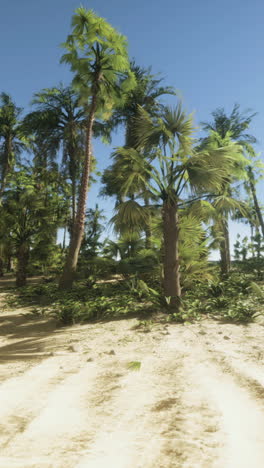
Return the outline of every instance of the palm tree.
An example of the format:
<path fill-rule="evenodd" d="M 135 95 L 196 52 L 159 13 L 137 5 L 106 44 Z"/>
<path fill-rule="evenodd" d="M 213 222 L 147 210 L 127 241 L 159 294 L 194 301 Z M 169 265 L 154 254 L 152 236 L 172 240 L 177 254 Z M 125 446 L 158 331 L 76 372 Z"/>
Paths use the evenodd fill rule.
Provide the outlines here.
<path fill-rule="evenodd" d="M 145 184 L 152 194 L 161 201 L 164 248 L 164 290 L 165 296 L 170 297 L 171 305 L 178 310 L 181 292 L 179 246 L 179 234 L 180 230 L 179 209 L 192 201 L 193 197 L 188 200 L 184 200 L 188 187 L 199 199 L 214 190 L 219 189 L 233 166 L 240 158 L 240 147 L 232 142 L 228 148 L 214 148 L 197 152 L 193 147 L 193 124 L 191 116 L 186 116 L 179 104 L 175 109 L 165 108 L 160 118 L 153 118 L 143 109 L 139 107 L 139 113 L 135 135 L 138 148 L 142 148 L 146 151 L 155 149 L 157 155 L 153 164 L 141 158 L 141 154 L 134 149 L 124 148 L 119 148 L 117 152 L 125 154 L 129 153 L 132 160 L 136 162 L 136 166 L 141 165 L 141 172 L 142 183 L 145 176 Z M 127 227 L 145 222 L 145 209 L 141 210 L 138 202 L 134 201 L 134 205 L 129 207 L 126 201 L 125 211 L 121 204 L 118 214 L 120 221 L 126 223 Z M 123 190 L 124 196 L 130 185 L 130 181 L 134 177 L 131 169 L 131 178 L 124 183 Z"/>
<path fill-rule="evenodd" d="M 209 136 L 202 139 L 201 144 L 201 148 L 213 142 L 220 147 L 227 145 L 229 145 L 230 140 L 235 141 L 251 156 L 254 156 L 253 144 L 257 141 L 255 137 L 247 133 L 246 131 L 256 114 L 251 112 L 250 110 L 246 110 L 244 113 L 240 112 L 240 108 L 239 104 L 235 104 L 229 116 L 228 116 L 223 108 L 219 108 L 212 112 L 213 120 L 211 123 L 202 122 L 202 129 L 209 132 Z M 220 244 L 221 272 L 226 275 L 228 274 L 231 266 L 231 260 L 229 234 L 228 221 L 229 213 L 228 209 L 224 209 L 223 212 L 221 222 L 218 218 L 218 226 L 222 231 L 223 238 Z M 227 197 L 227 192 L 232 199 L 232 194 L 231 185 L 234 180 L 234 173 L 231 178 L 227 179 L 222 190 Z M 246 173 L 244 169 L 243 174 L 240 174 L 240 178 L 246 179 Z"/>
<path fill-rule="evenodd" d="M 84 152 L 82 129 L 84 118 L 84 111 L 79 105 L 79 95 L 70 87 L 64 87 L 61 85 L 58 87 L 45 89 L 35 94 L 33 102 L 37 109 L 26 116 L 24 123 L 29 133 L 34 133 L 35 139 L 33 148 L 35 155 L 35 164 L 42 167 L 47 165 L 48 161 L 53 162 L 57 157 L 59 148 L 63 149 L 62 165 L 65 178 L 69 178 L 71 182 L 71 224 L 73 226 L 76 212 L 76 202 L 78 181 Z"/>
<path fill-rule="evenodd" d="M 220 262 L 221 274 L 225 276 L 229 273 L 231 265 L 231 261 L 229 235 L 228 220 L 230 214 L 238 210 L 245 215 L 245 203 L 241 202 L 235 198 L 235 191 L 231 185 L 236 181 L 245 180 L 246 174 L 246 166 L 249 162 L 246 158 L 242 158 L 239 164 L 234 165 L 233 169 L 227 176 L 218 192 L 212 193 L 211 201 L 213 210 L 211 218 L 214 222 L 215 226 L 212 230 L 218 238 L 218 244 L 220 252 Z M 205 149 L 227 147 L 233 142 L 230 134 L 228 131 L 223 139 L 220 134 L 215 131 L 211 130 L 210 135 L 201 142 L 199 149 Z"/>
<path fill-rule="evenodd" d="M 0 196 L 2 196 L 4 191 L 7 177 L 12 170 L 16 161 L 22 152 L 27 149 L 28 143 L 23 130 L 23 126 L 20 118 L 22 113 L 22 109 L 16 106 L 9 95 L 5 93 L 1 93 L 0 98 L 0 175 Z"/>
<path fill-rule="evenodd" d="M 252 111 L 249 109 L 244 112 L 240 112 L 240 104 L 235 104 L 229 116 L 225 112 L 224 108 L 219 108 L 212 112 L 213 120 L 212 122 L 203 122 L 201 123 L 203 130 L 210 132 L 216 132 L 222 140 L 228 135 L 241 146 L 247 150 L 250 154 L 252 151 L 252 145 L 256 143 L 257 141 L 255 137 L 247 133 L 246 132 L 252 120 L 258 113 L 249 113 Z"/>
<path fill-rule="evenodd" d="M 134 151 L 137 156 L 138 152 L 136 149 L 130 148 L 128 152 L 122 150 L 120 154 L 117 150 L 112 154 L 113 164 L 105 170 L 102 179 L 105 185 L 101 193 L 108 196 L 116 194 L 117 198 L 116 208 L 121 202 L 125 207 L 124 203 L 127 196 L 132 204 L 135 197 L 143 198 L 146 209 L 146 216 L 144 224 L 141 229 L 145 231 L 145 248 L 151 248 L 151 218 L 152 210 L 147 208 L 154 197 L 152 193 L 146 188 L 146 176 L 142 179 L 142 166 L 141 161 L 138 165 L 136 158 L 131 157 L 131 153 Z M 147 162 L 151 155 L 152 154 L 147 155 L 141 152 L 141 158 Z M 124 233 L 126 230 L 126 226 L 124 223 L 120 228 L 120 232 Z M 126 183 L 126 192 L 124 195 L 123 187 Z M 133 230 L 137 230 L 136 225 Z M 115 223 L 115 218 L 113 218 L 113 222 Z"/>
<path fill-rule="evenodd" d="M 165 95 L 175 95 L 176 93 L 172 87 L 167 87 L 161 86 L 162 79 L 158 79 L 155 75 L 151 74 L 151 70 L 140 67 L 133 62 L 130 69 L 134 72 L 136 80 L 136 87 L 126 94 L 124 104 L 115 110 L 111 118 L 111 128 L 115 128 L 121 125 L 125 127 L 125 146 L 131 149 L 135 146 L 135 138 L 133 132 L 134 121 L 138 113 L 138 106 L 144 108 L 152 117 L 158 116 L 164 107 L 160 102 L 160 98 Z M 117 203 L 123 201 L 120 192 L 122 186 L 124 182 L 130 175 L 130 164 L 132 163 L 128 155 L 113 153 L 112 157 L 114 161 L 112 165 L 104 171 L 102 178 L 104 186 L 101 195 L 113 196 L 117 196 Z M 141 192 L 144 199 L 145 206 L 148 206 L 152 195 L 145 187 L 143 188 L 139 177 L 135 178 L 135 166 L 133 172 L 133 181 L 127 194 L 129 198 L 133 199 L 135 195 Z M 149 209 L 149 215 L 145 225 L 145 245 L 146 249 L 150 249 L 152 244 L 151 217 L 151 213 Z M 150 158 L 151 154 L 144 154 L 142 151 L 142 158 Z"/>
<path fill-rule="evenodd" d="M 87 112 L 85 127 L 86 134 L 85 139 L 85 152 L 77 211 L 73 228 L 73 232 L 65 265 L 59 287 L 63 289 L 72 287 L 84 230 L 86 202 L 91 169 L 92 153 L 92 140 L 96 113 L 104 119 L 109 118 L 113 108 L 122 98 L 122 92 L 128 91 L 134 87 L 135 81 L 131 72 L 127 51 L 127 45 L 125 37 L 120 34 L 102 18 L 82 7 L 77 9 L 72 20 L 72 31 L 64 45 L 67 51 L 62 58 L 62 62 L 68 63 L 75 74 L 73 84 L 81 95 L 81 102 Z"/>
<path fill-rule="evenodd" d="M 214 222 L 214 226 L 212 232 L 216 232 L 216 237 L 218 237 L 218 242 L 220 253 L 220 260 L 221 273 L 223 277 L 229 274 L 231 264 L 230 251 L 230 243 L 229 238 L 228 219 L 229 215 L 239 212 L 243 217 L 248 216 L 248 207 L 246 203 L 235 198 L 232 193 L 229 189 L 229 187 L 225 187 L 221 194 L 219 193 L 215 196 L 212 202 L 212 206 L 214 211 L 211 217 Z"/>

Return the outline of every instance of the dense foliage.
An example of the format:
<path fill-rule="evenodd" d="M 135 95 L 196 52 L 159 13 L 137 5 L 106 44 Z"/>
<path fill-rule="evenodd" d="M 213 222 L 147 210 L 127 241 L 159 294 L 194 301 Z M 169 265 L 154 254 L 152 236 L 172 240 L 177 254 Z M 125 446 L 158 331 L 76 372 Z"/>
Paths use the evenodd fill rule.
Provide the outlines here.
<path fill-rule="evenodd" d="M 192 115 L 184 111 L 173 87 L 167 86 L 148 69 L 139 67 L 129 59 L 126 39 L 104 19 L 81 7 L 76 10 L 72 20 L 72 30 L 65 41 L 62 61 L 70 66 L 73 76 L 72 83 L 65 87 L 60 84 L 40 91 L 33 96 L 33 110 L 26 116 L 7 93 L 1 93 L 0 99 L 0 277 L 15 272 L 18 294 L 12 303 L 32 305 L 34 313 L 52 313 L 64 324 L 140 314 L 169 311 L 169 320 L 190 321 L 206 315 L 235 322 L 247 322 L 260 314 L 263 295 L 261 287 L 264 271 L 264 233 L 263 210 L 257 194 L 256 185 L 263 176 L 263 165 L 257 157 L 254 146 L 256 141 L 249 128 L 255 113 L 241 111 L 237 103 L 229 116 L 222 107 L 212 112 L 212 120 L 202 124 L 203 138 L 196 139 Z M 111 133 L 117 129 L 124 132 L 124 146 L 110 149 L 111 163 L 100 176 L 96 171 L 96 155 L 92 148 L 92 140 L 99 137 L 111 144 Z M 235 241 L 233 260 L 229 232 L 230 218 L 249 225 L 251 234 Z M 87 207 L 87 195 L 90 185 L 101 177 L 100 197 L 94 208 Z M 103 197 L 115 197 L 115 213 L 109 223 L 103 210 Z M 26 286 L 27 277 L 43 275 L 38 286 Z M 219 250 L 220 262 L 210 262 L 211 251 Z M 171 107 L 164 103 L 164 99 L 174 103 Z"/>

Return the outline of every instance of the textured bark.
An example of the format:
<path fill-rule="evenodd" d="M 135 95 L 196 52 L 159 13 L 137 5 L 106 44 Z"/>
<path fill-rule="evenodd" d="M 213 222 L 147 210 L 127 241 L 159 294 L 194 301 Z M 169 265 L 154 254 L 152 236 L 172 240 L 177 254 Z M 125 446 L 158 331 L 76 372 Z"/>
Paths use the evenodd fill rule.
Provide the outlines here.
<path fill-rule="evenodd" d="M 17 256 L 17 260 L 16 281 L 16 285 L 17 287 L 21 287 L 26 285 L 27 273 L 27 268 L 29 257 L 29 250 L 27 245 L 23 244 L 18 247 Z"/>
<path fill-rule="evenodd" d="M 222 276 L 226 276 L 229 274 L 231 265 L 230 247 L 229 240 L 228 220 L 227 219 L 223 219 L 221 225 L 222 223 L 222 229 L 223 239 L 220 243 L 220 262 L 221 274 Z"/>
<path fill-rule="evenodd" d="M 228 271 L 230 271 L 231 265 L 231 259 L 230 244 L 229 227 L 228 222 L 228 218 L 227 218 L 224 225 L 224 232 L 226 248 L 227 254 L 226 252 L 227 257 Z"/>
<path fill-rule="evenodd" d="M 177 203 L 173 203 L 165 202 L 163 205 L 163 225 L 164 247 L 164 290 L 165 296 L 171 298 L 170 304 L 177 310 L 179 307 L 181 295 L 180 274 L 179 249 L 179 224 Z"/>
<path fill-rule="evenodd" d="M 75 222 L 76 208 L 76 180 L 74 175 L 72 178 L 72 225 L 73 227 Z"/>
<path fill-rule="evenodd" d="M 78 258 L 84 232 L 86 204 L 88 188 L 91 166 L 93 125 L 95 117 L 97 99 L 95 94 L 92 99 L 90 113 L 87 120 L 86 137 L 85 157 L 80 189 L 77 212 L 75 218 L 67 257 L 62 276 L 60 280 L 59 287 L 61 289 L 69 289 L 72 287 L 77 266 Z"/>
<path fill-rule="evenodd" d="M 73 144 L 69 144 L 68 151 L 70 160 L 70 164 L 69 168 L 71 183 L 71 213 L 72 211 L 71 217 L 69 233 L 71 238 L 72 237 L 74 222 L 75 224 L 76 208 L 76 196 L 77 180 L 76 171 L 77 173 L 76 164 L 76 158 L 74 146 Z M 73 136 L 72 134 L 72 138 L 73 140 Z"/>
<path fill-rule="evenodd" d="M 228 263 L 227 253 L 225 240 L 222 240 L 220 244 L 220 261 L 221 275 L 224 276 L 228 275 L 229 272 Z"/>

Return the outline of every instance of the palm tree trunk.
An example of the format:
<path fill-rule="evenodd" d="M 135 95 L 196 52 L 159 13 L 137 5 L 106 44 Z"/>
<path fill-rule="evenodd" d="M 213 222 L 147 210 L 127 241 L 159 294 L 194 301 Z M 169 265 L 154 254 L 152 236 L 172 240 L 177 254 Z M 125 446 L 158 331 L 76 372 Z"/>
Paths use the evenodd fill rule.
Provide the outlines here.
<path fill-rule="evenodd" d="M 4 275 L 4 261 L 2 257 L 0 257 L 0 277 L 3 277 Z"/>
<path fill-rule="evenodd" d="M 255 258 L 255 254 L 254 241 L 254 227 L 253 223 L 249 220 L 250 228 L 250 239 L 252 258 Z"/>
<path fill-rule="evenodd" d="M 231 267 L 231 260 L 230 243 L 229 229 L 228 222 L 228 216 L 225 222 L 225 227 L 224 232 L 226 247 L 227 253 L 227 257 L 228 271 L 230 271 Z"/>
<path fill-rule="evenodd" d="M 86 142 L 84 168 L 82 175 L 79 198 L 78 202 L 78 206 L 69 247 L 69 250 L 61 279 L 60 278 L 59 289 L 69 289 L 72 287 L 77 266 L 78 258 L 84 232 L 85 216 L 86 204 L 91 165 L 91 152 L 93 128 L 97 102 L 97 96 L 95 92 L 92 98 L 90 113 L 87 121 L 86 136 Z"/>
<path fill-rule="evenodd" d="M 145 228 L 145 248 L 147 249 L 151 249 L 152 247 L 152 231 L 150 225 L 150 223 L 148 223 Z"/>
<path fill-rule="evenodd" d="M 179 254 L 179 228 L 178 207 L 176 202 L 174 203 L 167 201 L 163 205 L 163 210 L 162 214 L 163 218 L 164 253 L 164 292 L 166 297 L 170 297 L 170 305 L 177 310 L 179 309 L 181 294 L 180 275 L 179 267 L 180 269 Z"/>
<path fill-rule="evenodd" d="M 226 276 L 229 274 L 231 263 L 230 251 L 229 236 L 228 223 L 227 219 L 223 219 L 221 223 L 222 225 L 222 232 L 223 238 L 220 243 L 220 261 L 221 275 Z"/>
<path fill-rule="evenodd" d="M 248 170 L 249 174 L 249 183 L 253 199 L 255 211 L 257 216 L 260 227 L 261 227 L 262 235 L 264 238 L 264 222 L 261 210 L 259 204 L 257 196 L 256 191 L 254 180 L 254 176 L 252 171 L 250 167 Z"/>
<path fill-rule="evenodd" d="M 72 178 L 72 225 L 73 227 L 75 222 L 76 208 L 76 181 L 75 174 Z"/>
<path fill-rule="evenodd" d="M 145 233 L 145 248 L 147 249 L 151 249 L 152 247 L 152 239 L 151 220 L 151 216 L 148 212 L 148 217 L 146 222 Z M 144 203 L 145 207 L 149 207 L 149 199 L 146 195 L 146 197 L 144 197 Z"/>
<path fill-rule="evenodd" d="M 3 194 L 5 189 L 6 183 L 6 179 L 10 171 L 10 161 L 12 153 L 12 139 L 10 135 L 9 134 L 6 138 L 4 145 L 4 161 L 2 169 L 1 177 L 0 190 L 0 196 L 1 198 Z"/>
<path fill-rule="evenodd" d="M 5 190 L 6 183 L 6 179 L 9 171 L 9 163 L 5 164 L 2 171 L 0 187 L 0 197 L 2 197 Z"/>
<path fill-rule="evenodd" d="M 63 235 L 62 250 L 64 253 L 66 246 L 66 240 L 67 228 L 67 224 L 64 228 Z"/>
<path fill-rule="evenodd" d="M 29 257 L 29 251 L 28 246 L 24 243 L 18 247 L 17 256 L 17 260 L 16 281 L 16 285 L 17 287 L 21 287 L 26 285 L 27 272 L 27 268 Z"/>
<path fill-rule="evenodd" d="M 220 243 L 220 261 L 221 275 L 224 276 L 228 275 L 229 271 L 228 264 L 227 252 L 226 248 L 226 244 L 225 240 L 222 240 Z"/>

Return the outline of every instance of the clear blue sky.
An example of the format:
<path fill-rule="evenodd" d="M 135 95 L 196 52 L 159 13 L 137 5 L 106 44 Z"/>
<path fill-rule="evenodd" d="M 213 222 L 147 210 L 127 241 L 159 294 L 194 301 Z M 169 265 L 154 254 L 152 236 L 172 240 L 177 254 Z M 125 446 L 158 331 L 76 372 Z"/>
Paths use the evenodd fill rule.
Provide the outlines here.
<path fill-rule="evenodd" d="M 211 111 L 221 106 L 229 112 L 235 102 L 240 103 L 242 110 L 249 107 L 258 113 L 249 131 L 259 139 L 258 152 L 263 150 L 264 111 L 263 105 L 264 61 L 263 55 L 264 45 L 264 0 L 187 0 L 183 1 L 171 0 L 98 0 L 82 1 L 83 6 L 93 9 L 128 37 L 130 54 L 140 66 L 152 66 L 153 72 L 162 74 L 165 79 L 164 83 L 176 87 L 181 93 L 187 111 L 195 111 L 195 119 L 197 123 L 209 120 Z M 62 51 L 58 45 L 64 41 L 70 30 L 70 23 L 73 10 L 82 4 L 74 0 L 46 0 L 42 2 L 35 0 L 1 0 L 0 36 L 1 62 L 0 90 L 10 93 L 18 105 L 28 110 L 33 93 L 45 87 L 53 86 L 62 81 L 67 85 L 72 77 L 66 66 L 58 64 Z M 98 161 L 98 168 L 102 169 L 108 165 L 111 148 L 95 143 L 95 150 Z M 97 187 L 94 186 L 89 196 L 89 206 L 93 206 L 97 200 Z M 98 200 L 109 213 L 112 206 L 111 200 Z M 120 133 L 113 138 L 113 145 L 122 144 L 122 137 Z M 241 224 L 237 229 L 232 223 L 232 238 L 239 231 L 244 229 Z M 262 203 L 264 185 L 260 184 L 258 190 Z"/>

